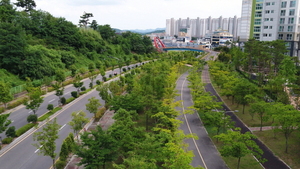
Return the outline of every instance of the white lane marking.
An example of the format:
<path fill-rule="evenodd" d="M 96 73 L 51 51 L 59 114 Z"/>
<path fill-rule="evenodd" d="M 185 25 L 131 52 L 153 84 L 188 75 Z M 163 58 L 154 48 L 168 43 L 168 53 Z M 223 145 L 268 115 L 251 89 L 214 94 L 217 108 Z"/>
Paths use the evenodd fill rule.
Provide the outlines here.
<path fill-rule="evenodd" d="M 31 110 L 27 113 L 31 113 L 33 111 Z"/>
<path fill-rule="evenodd" d="M 13 120 L 10 122 L 13 123 L 15 121 Z"/>
<path fill-rule="evenodd" d="M 59 131 L 64 127 L 67 125 L 65 124 L 61 127 L 60 127 Z"/>
<path fill-rule="evenodd" d="M 200 157 L 202 162 L 203 162 L 204 166 L 205 169 L 207 169 L 206 163 L 205 163 L 201 153 L 199 149 L 197 144 L 196 143 L 195 139 L 193 137 L 192 139 L 196 147 L 198 153 Z M 184 102 L 183 99 L 182 95 L 183 97 L 182 91 L 183 93 L 183 86 L 186 80 L 186 78 L 185 78 L 182 84 L 181 91 L 181 97 L 182 103 L 181 101 L 183 113 L 185 111 L 183 103 Z M 188 122 L 185 114 L 183 114 L 187 125 L 188 129 L 190 133 L 191 135 L 192 133 L 191 129 L 190 127 L 189 122 Z"/>
<path fill-rule="evenodd" d="M 40 148 L 44 146 L 42 144 L 39 149 L 35 150 L 36 151 L 33 153 L 37 153 L 40 149 Z"/>
<path fill-rule="evenodd" d="M 56 100 L 57 99 L 53 99 L 48 102 L 49 103 L 50 103 Z"/>

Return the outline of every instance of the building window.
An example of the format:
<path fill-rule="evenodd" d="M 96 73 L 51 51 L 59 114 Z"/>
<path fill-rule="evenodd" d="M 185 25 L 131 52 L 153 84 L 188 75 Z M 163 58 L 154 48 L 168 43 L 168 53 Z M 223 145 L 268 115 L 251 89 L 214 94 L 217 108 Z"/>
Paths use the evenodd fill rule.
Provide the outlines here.
<path fill-rule="evenodd" d="M 281 8 L 286 8 L 287 4 L 287 3 L 288 2 L 284 1 L 282 2 L 281 3 Z"/>
<path fill-rule="evenodd" d="M 260 34 L 255 34 L 253 35 L 254 39 L 259 40 L 260 38 Z"/>
<path fill-rule="evenodd" d="M 266 2 L 266 6 L 270 6 L 272 4 L 270 2 Z"/>
<path fill-rule="evenodd" d="M 272 29 L 272 26 L 269 26 L 269 29 Z"/>
<path fill-rule="evenodd" d="M 255 17 L 262 17 L 262 12 L 261 11 L 257 11 L 256 13 L 255 11 Z"/>
<path fill-rule="evenodd" d="M 290 7 L 295 7 L 296 5 L 296 1 L 294 0 L 292 1 L 290 1 Z"/>
<path fill-rule="evenodd" d="M 285 18 L 280 18 L 280 24 L 284 24 L 285 22 Z"/>
<path fill-rule="evenodd" d="M 288 30 L 286 31 L 291 32 L 293 31 L 293 26 L 288 26 Z"/>
<path fill-rule="evenodd" d="M 283 39 L 283 34 L 279 34 L 278 37 L 278 39 Z"/>
<path fill-rule="evenodd" d="M 284 26 L 279 26 L 279 32 L 283 32 L 284 30 Z"/>
<path fill-rule="evenodd" d="M 268 29 L 268 26 L 264 26 L 264 29 Z"/>
<path fill-rule="evenodd" d="M 270 21 L 273 21 L 273 18 L 270 18 Z"/>
<path fill-rule="evenodd" d="M 269 37 L 272 37 L 272 34 L 269 34 Z"/>
<path fill-rule="evenodd" d="M 294 24 L 294 18 L 289 18 L 288 20 L 288 24 Z"/>
<path fill-rule="evenodd" d="M 256 4 L 256 10 L 261 10 L 263 8 L 263 4 Z"/>
<path fill-rule="evenodd" d="M 290 9 L 289 12 L 289 16 L 294 16 L 295 12 L 295 9 Z"/>
<path fill-rule="evenodd" d="M 280 15 L 281 16 L 285 16 L 286 12 L 286 10 L 281 10 Z"/>
<path fill-rule="evenodd" d="M 270 13 L 270 10 L 266 10 L 265 13 L 268 14 Z"/>
<path fill-rule="evenodd" d="M 272 2 L 272 5 L 275 5 L 275 2 Z"/>
<path fill-rule="evenodd" d="M 271 13 L 274 13 L 274 10 L 271 10 Z"/>
<path fill-rule="evenodd" d="M 256 25 L 260 25 L 261 23 L 261 19 L 255 19 L 254 25 L 255 24 Z"/>
<path fill-rule="evenodd" d="M 265 18 L 264 21 L 269 21 L 269 18 Z"/>
<path fill-rule="evenodd" d="M 267 34 L 263 34 L 263 37 L 267 37 L 269 35 Z"/>
<path fill-rule="evenodd" d="M 292 34 L 287 34 L 287 39 L 285 40 L 292 40 Z"/>
<path fill-rule="evenodd" d="M 260 32 L 261 30 L 262 29 L 258 26 L 255 26 L 254 28 L 254 32 Z"/>

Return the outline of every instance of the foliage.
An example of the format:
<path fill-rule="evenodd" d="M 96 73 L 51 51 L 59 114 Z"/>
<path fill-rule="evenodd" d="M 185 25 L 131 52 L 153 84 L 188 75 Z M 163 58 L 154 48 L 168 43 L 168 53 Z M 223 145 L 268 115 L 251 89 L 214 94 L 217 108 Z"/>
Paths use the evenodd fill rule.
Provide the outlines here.
<path fill-rule="evenodd" d="M 8 102 L 13 100 L 13 97 L 10 92 L 10 88 L 11 86 L 9 84 L 2 81 L 0 81 L 0 104 L 1 102 L 4 103 L 4 107 L 7 108 L 7 104 Z"/>
<path fill-rule="evenodd" d="M 37 116 L 38 115 L 32 114 L 27 117 L 27 122 L 30 123 L 36 123 L 38 119 Z"/>
<path fill-rule="evenodd" d="M 106 132 L 104 132 L 100 126 L 96 126 L 96 130 L 92 130 L 91 132 L 84 132 L 81 136 L 81 144 L 75 146 L 75 153 L 78 157 L 82 158 L 80 162 L 79 161 L 79 165 L 84 165 L 85 168 L 90 169 L 100 169 L 101 167 L 105 168 L 106 163 L 115 160 L 117 157 L 117 142 Z"/>
<path fill-rule="evenodd" d="M 55 164 L 55 168 L 58 169 L 64 169 L 67 163 L 67 162 L 60 159 L 61 160 L 58 160 Z"/>
<path fill-rule="evenodd" d="M 12 138 L 16 137 L 16 135 L 15 126 L 12 126 L 10 127 L 6 130 L 5 135 L 8 137 L 12 137 Z"/>
<path fill-rule="evenodd" d="M 5 130 L 6 132 L 6 130 L 8 126 L 11 122 L 8 118 L 10 114 L 3 114 L 5 115 L 0 115 L 0 133 L 3 133 Z"/>
<path fill-rule="evenodd" d="M 262 156 L 263 152 L 259 147 L 252 139 L 256 137 L 250 133 L 248 132 L 247 132 L 243 134 L 240 132 L 240 129 L 235 129 L 238 131 L 234 131 L 228 130 L 227 133 L 223 133 L 219 135 L 213 136 L 216 138 L 220 140 L 223 144 L 223 145 L 220 151 L 221 155 L 225 157 L 231 156 L 237 158 L 238 160 L 238 167 L 239 169 L 240 159 L 243 157 L 248 154 L 253 154 L 258 160 L 263 161 L 265 160 L 261 159 L 261 154 Z"/>
<path fill-rule="evenodd" d="M 70 125 L 74 132 L 77 137 L 78 141 L 79 140 L 78 135 L 79 131 L 83 128 L 85 124 L 89 122 L 89 120 L 86 116 L 85 112 L 81 111 L 77 111 L 79 112 L 74 112 L 71 114 L 72 118 L 72 119 L 68 124 Z"/>
<path fill-rule="evenodd" d="M 38 154 L 40 155 L 47 156 L 51 157 L 53 162 L 53 167 L 55 163 L 56 152 L 55 154 L 56 146 L 56 142 L 55 142 L 59 137 L 58 133 L 60 126 L 61 125 L 57 125 L 56 118 L 54 120 L 50 121 L 48 121 L 46 125 L 42 128 L 42 131 L 36 132 L 33 135 L 33 141 L 37 141 L 38 142 L 33 144 L 38 150 L 39 148 Z"/>
<path fill-rule="evenodd" d="M 53 104 L 48 104 L 47 109 L 48 110 L 50 111 L 53 110 L 54 107 Z"/>
<path fill-rule="evenodd" d="M 95 117 L 98 109 L 101 105 L 100 101 L 94 97 L 90 97 L 92 98 L 88 99 L 89 103 L 86 104 L 86 108 L 89 112 L 94 114 L 94 118 Z"/>
<path fill-rule="evenodd" d="M 65 105 L 66 103 L 66 99 L 67 98 L 64 97 L 60 98 L 60 101 L 62 105 Z"/>
<path fill-rule="evenodd" d="M 6 137 L 8 138 L 4 138 L 2 141 L 2 144 L 10 144 L 13 140 L 15 138 L 11 137 Z"/>
<path fill-rule="evenodd" d="M 54 114 L 58 111 L 62 109 L 61 107 L 57 107 L 47 113 L 42 115 L 42 116 L 38 118 L 38 121 L 43 121 L 50 117 L 50 116 Z"/>
<path fill-rule="evenodd" d="M 31 123 L 29 123 L 23 126 L 18 129 L 17 128 L 16 135 L 18 137 L 20 136 L 29 130 L 37 124 Z"/>
<path fill-rule="evenodd" d="M 71 94 L 72 97 L 77 98 L 78 96 L 78 92 L 76 91 L 72 91 Z"/>

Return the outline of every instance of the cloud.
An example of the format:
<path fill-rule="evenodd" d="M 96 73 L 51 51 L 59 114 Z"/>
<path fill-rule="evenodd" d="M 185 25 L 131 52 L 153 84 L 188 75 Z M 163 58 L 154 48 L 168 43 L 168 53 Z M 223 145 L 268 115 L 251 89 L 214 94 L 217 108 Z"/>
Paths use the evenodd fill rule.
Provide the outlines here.
<path fill-rule="evenodd" d="M 82 5 L 87 6 L 106 6 L 121 5 L 125 3 L 125 0 L 71 0 L 66 2 L 67 5 L 76 6 L 84 6 Z"/>

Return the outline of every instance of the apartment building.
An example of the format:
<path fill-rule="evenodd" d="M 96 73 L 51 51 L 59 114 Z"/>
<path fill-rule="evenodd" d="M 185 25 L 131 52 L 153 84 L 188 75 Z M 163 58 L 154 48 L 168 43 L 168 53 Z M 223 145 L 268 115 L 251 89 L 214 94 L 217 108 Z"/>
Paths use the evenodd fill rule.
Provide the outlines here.
<path fill-rule="evenodd" d="M 241 37 L 241 41 L 247 41 L 247 38 L 254 38 L 258 40 L 265 41 L 272 41 L 278 39 L 284 40 L 289 51 L 287 55 L 300 57 L 299 46 L 300 22 L 300 2 L 296 0 L 243 0 L 242 7 L 241 27 L 240 34 L 244 35 L 244 37 Z"/>

